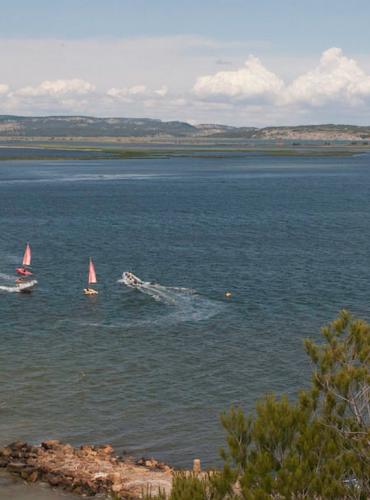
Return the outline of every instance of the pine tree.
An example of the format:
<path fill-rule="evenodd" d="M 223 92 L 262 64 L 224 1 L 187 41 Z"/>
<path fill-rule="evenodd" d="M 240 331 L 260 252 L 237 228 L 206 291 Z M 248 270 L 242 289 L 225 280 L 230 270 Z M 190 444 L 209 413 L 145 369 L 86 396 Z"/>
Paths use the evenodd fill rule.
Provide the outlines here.
<path fill-rule="evenodd" d="M 347 311 L 342 311 L 337 320 L 323 329 L 322 333 L 326 342 L 320 346 L 309 340 L 305 342 L 306 350 L 314 366 L 312 396 L 313 404 L 317 412 L 321 417 L 321 422 L 324 427 L 333 431 L 339 446 L 340 457 L 345 463 L 349 483 L 354 483 L 366 495 L 370 496 L 370 325 L 363 321 L 353 319 Z"/>
<path fill-rule="evenodd" d="M 278 398 L 271 393 L 257 403 L 255 415 L 246 416 L 240 408 L 233 408 L 221 416 L 221 422 L 227 434 L 227 448 L 220 453 L 225 462 L 223 470 L 201 478 L 191 475 L 176 475 L 170 500 L 229 500 L 235 498 L 249 500 L 286 499 L 347 499 L 366 500 L 370 497 L 370 326 L 365 322 L 352 319 L 348 312 L 342 311 L 337 320 L 322 329 L 324 343 L 318 344 L 306 339 L 305 348 L 313 365 L 312 384 L 311 389 L 301 391 L 297 401 L 291 403 L 286 396 Z"/>
<path fill-rule="evenodd" d="M 313 364 L 312 388 L 308 391 L 301 391 L 298 402 L 290 403 L 285 396 L 279 399 L 272 395 L 266 397 L 257 404 L 255 417 L 245 417 L 241 409 L 233 409 L 226 415 L 222 416 L 221 421 L 227 433 L 228 451 L 221 452 L 228 466 L 239 479 L 242 497 L 246 499 L 279 497 L 286 498 L 365 498 L 369 497 L 370 445 L 369 423 L 370 413 L 370 327 L 367 323 L 353 319 L 344 310 L 336 321 L 321 330 L 325 341 L 322 345 L 305 340 L 305 348 Z"/>

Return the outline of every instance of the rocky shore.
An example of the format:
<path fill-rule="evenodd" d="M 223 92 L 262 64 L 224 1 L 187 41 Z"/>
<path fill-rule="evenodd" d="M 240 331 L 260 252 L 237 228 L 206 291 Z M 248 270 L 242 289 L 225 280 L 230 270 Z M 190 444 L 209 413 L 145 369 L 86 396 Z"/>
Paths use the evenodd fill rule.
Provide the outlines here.
<path fill-rule="evenodd" d="M 139 499 L 143 497 L 143 493 L 150 492 L 155 494 L 162 490 L 168 494 L 171 490 L 173 471 L 169 466 L 152 459 L 145 459 L 135 460 L 126 456 L 118 456 L 113 453 L 113 449 L 110 445 L 96 446 L 84 445 L 79 448 L 75 448 L 68 444 L 64 444 L 56 440 L 48 440 L 37 446 L 30 445 L 24 442 L 16 442 L 0 449 L 0 466 L 10 472 L 31 483 L 38 481 L 49 483 L 53 487 L 58 487 L 76 494 L 86 496 L 105 495 L 114 494 L 116 499 Z"/>

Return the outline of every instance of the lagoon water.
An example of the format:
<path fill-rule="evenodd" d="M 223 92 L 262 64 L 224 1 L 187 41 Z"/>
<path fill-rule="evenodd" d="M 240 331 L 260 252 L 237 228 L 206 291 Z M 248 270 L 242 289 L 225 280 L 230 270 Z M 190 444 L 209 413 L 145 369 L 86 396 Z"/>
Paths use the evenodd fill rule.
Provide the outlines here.
<path fill-rule="evenodd" d="M 270 390 L 295 396 L 297 389 L 306 383 L 309 367 L 301 342 L 308 336 L 318 339 L 320 326 L 333 319 L 342 307 L 370 320 L 370 156 L 311 158 L 231 155 L 223 158 L 179 158 L 150 160 L 58 161 L 2 161 L 0 167 L 0 444 L 19 438 L 36 443 L 45 438 L 56 438 L 76 444 L 110 442 L 118 450 L 137 455 L 151 455 L 177 466 L 189 466 L 194 457 L 200 457 L 205 466 L 216 465 L 224 434 L 219 424 L 219 413 L 234 403 L 252 411 L 257 399 Z M 38 286 L 32 295 L 13 293 L 14 269 L 20 262 L 26 240 L 31 243 Z M 99 282 L 98 298 L 83 297 L 89 255 L 94 258 Z M 127 269 L 145 280 L 160 283 L 137 292 L 117 282 Z M 233 292 L 231 300 L 223 297 L 226 290 Z"/>

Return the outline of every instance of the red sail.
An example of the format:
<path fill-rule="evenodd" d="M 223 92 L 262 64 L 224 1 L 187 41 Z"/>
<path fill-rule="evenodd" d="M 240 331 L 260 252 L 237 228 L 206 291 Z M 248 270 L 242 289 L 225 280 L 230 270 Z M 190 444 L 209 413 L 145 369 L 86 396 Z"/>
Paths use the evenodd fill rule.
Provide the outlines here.
<path fill-rule="evenodd" d="M 88 282 L 89 284 L 93 284 L 97 283 L 96 274 L 93 262 L 91 258 L 90 257 L 89 268 Z"/>
<path fill-rule="evenodd" d="M 27 243 L 22 262 L 23 266 L 30 266 L 31 264 L 31 249 L 29 243 Z"/>

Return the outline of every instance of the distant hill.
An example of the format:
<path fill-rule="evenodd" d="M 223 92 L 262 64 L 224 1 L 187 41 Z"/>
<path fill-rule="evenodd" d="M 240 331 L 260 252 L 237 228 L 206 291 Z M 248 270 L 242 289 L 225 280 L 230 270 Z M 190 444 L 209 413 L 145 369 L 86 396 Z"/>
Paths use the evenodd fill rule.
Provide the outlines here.
<path fill-rule="evenodd" d="M 238 127 L 215 124 L 208 124 L 192 125 L 188 123 L 179 121 L 163 121 L 155 119 L 141 118 L 99 118 L 83 116 L 62 116 L 28 117 L 5 115 L 0 115 L 0 138 L 72 138 L 76 137 L 85 138 L 92 137 L 146 139 L 193 139 L 200 138 L 240 140 L 271 140 L 275 141 L 284 140 L 320 140 L 329 141 L 340 140 L 355 141 L 359 140 L 364 141 L 370 140 L 370 126 L 335 125 L 335 124 L 284 127 L 267 127 L 263 128 L 249 127 Z"/>
<path fill-rule="evenodd" d="M 298 126 L 290 127 L 268 127 L 258 130 L 257 136 L 262 139 L 272 139 L 276 140 L 280 139 L 291 140 L 350 140 L 354 141 L 359 140 L 370 140 L 370 126 L 337 125 L 335 124 L 325 124 L 321 125 Z"/>
<path fill-rule="evenodd" d="M 150 119 L 120 118 L 101 118 L 78 116 L 64 116 L 30 117 L 12 116 L 0 115 L 0 136 L 51 137 L 67 137 L 71 136 L 88 137 L 144 137 L 166 135 L 177 137 L 185 137 L 197 134 L 197 129 L 193 126 L 187 123 L 178 121 L 162 122 L 161 120 Z"/>

